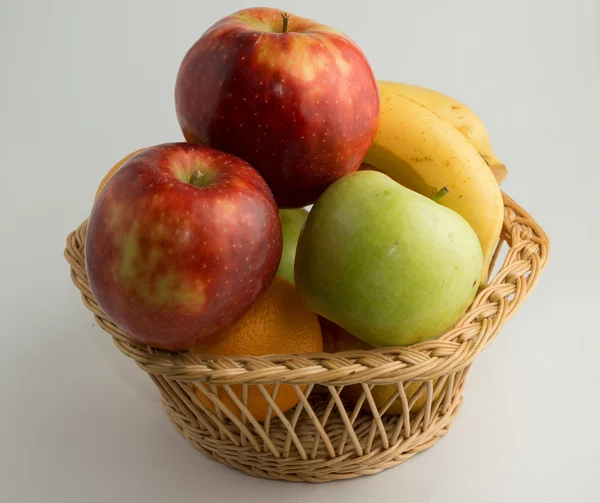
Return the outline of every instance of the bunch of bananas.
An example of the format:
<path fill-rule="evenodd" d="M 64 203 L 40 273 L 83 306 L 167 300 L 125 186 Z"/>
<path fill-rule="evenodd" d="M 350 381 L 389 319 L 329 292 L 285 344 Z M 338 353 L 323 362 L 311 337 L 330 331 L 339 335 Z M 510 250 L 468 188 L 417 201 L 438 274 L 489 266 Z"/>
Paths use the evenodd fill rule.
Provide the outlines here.
<path fill-rule="evenodd" d="M 496 246 L 503 222 L 503 201 L 499 186 L 507 174 L 506 169 L 493 152 L 485 126 L 476 114 L 463 104 L 439 92 L 407 84 L 384 81 L 378 81 L 380 96 L 380 121 L 375 139 L 364 161 L 363 169 L 375 169 L 386 174 L 406 187 L 432 198 L 444 187 L 449 191 L 438 202 L 457 212 L 472 226 L 480 241 L 484 257 L 484 264 L 481 276 L 481 286 L 487 283 L 490 262 Z"/>

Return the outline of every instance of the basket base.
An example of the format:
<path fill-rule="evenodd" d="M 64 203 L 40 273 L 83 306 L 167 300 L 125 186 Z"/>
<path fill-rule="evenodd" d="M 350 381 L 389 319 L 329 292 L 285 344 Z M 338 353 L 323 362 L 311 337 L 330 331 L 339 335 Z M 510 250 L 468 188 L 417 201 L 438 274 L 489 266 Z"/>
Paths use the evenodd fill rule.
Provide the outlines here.
<path fill-rule="evenodd" d="M 318 483 L 355 478 L 365 475 L 372 475 L 400 464 L 432 446 L 448 431 L 460 408 L 464 383 L 462 378 L 449 405 L 443 413 L 438 411 L 430 420 L 428 425 L 413 428 L 411 436 L 397 435 L 402 429 L 398 423 L 403 421 L 402 416 L 384 416 L 384 423 L 388 446 L 384 447 L 382 432 L 378 431 L 372 418 L 367 414 L 358 416 L 353 424 L 363 452 L 359 455 L 349 439 L 335 456 L 330 456 L 320 450 L 313 450 L 313 456 L 303 459 L 292 444 L 286 456 L 276 457 L 265 449 L 259 452 L 248 442 L 243 445 L 235 445 L 225 436 L 214 437 L 200 425 L 192 425 L 187 417 L 175 408 L 170 400 L 163 400 L 163 405 L 170 420 L 191 445 L 212 459 L 256 477 L 289 481 Z M 298 435 L 308 453 L 319 435 L 313 428 Z M 332 430 L 343 432 L 331 414 L 324 429 L 333 437 Z M 325 402 L 313 405 L 317 414 L 325 409 Z M 285 443 L 284 435 L 279 435 L 280 445 Z M 275 426 L 271 432 L 272 437 L 277 437 Z"/>

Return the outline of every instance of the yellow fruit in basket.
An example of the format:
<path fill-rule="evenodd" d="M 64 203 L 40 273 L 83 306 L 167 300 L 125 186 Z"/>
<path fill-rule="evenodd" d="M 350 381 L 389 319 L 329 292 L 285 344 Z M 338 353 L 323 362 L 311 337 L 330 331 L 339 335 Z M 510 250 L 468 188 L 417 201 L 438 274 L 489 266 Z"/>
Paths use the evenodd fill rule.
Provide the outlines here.
<path fill-rule="evenodd" d="M 487 282 L 489 265 L 500 235 L 504 214 L 502 195 L 493 174 L 482 157 L 468 140 L 451 124 L 417 102 L 401 94 L 393 87 L 378 82 L 381 100 L 380 120 L 377 133 L 364 161 L 389 176 L 402 185 L 430 198 L 444 186 L 450 191 L 440 200 L 440 204 L 453 210 L 464 218 L 471 226 L 479 239 L 483 253 L 483 264 L 480 283 L 484 286 Z"/>
<path fill-rule="evenodd" d="M 95 200 L 97 199 L 100 193 L 108 181 L 117 170 L 124 164 L 129 160 L 139 153 L 146 149 L 144 148 L 135 151 L 127 155 L 114 165 L 104 177 L 100 183 L 96 192 L 94 199 Z"/>
<path fill-rule="evenodd" d="M 378 86 L 387 87 L 396 91 L 402 95 L 419 103 L 451 124 L 468 140 L 487 163 L 499 186 L 503 181 L 507 174 L 506 166 L 499 160 L 492 148 L 487 130 L 482 120 L 467 106 L 455 99 L 440 92 L 422 87 L 404 83 L 385 81 L 379 81 Z"/>
<path fill-rule="evenodd" d="M 260 356 L 270 354 L 296 354 L 310 352 L 322 352 L 323 342 L 318 318 L 301 303 L 294 287 L 290 282 L 277 276 L 267 291 L 256 302 L 248 313 L 231 328 L 214 339 L 189 350 L 200 358 L 204 355 L 217 355 L 224 356 L 241 355 Z M 249 384 L 247 395 L 247 409 L 257 421 L 264 421 L 267 416 L 269 405 L 258 387 Z M 292 385 L 281 384 L 274 401 L 281 410 L 285 412 L 296 405 L 299 399 Z M 241 418 L 241 411 L 222 386 L 217 386 L 218 397 L 236 417 Z M 201 390 L 196 389 L 195 394 L 212 412 L 216 411 L 213 403 Z M 232 385 L 231 389 L 242 402 L 243 396 L 243 385 Z M 264 385 L 269 394 L 273 393 L 274 385 Z M 204 386 L 204 390 L 210 393 L 210 387 L 196 382 L 195 386 Z M 271 411 L 271 416 L 275 418 L 275 413 Z"/>
<path fill-rule="evenodd" d="M 340 326 L 319 316 L 323 337 L 323 352 L 333 353 L 354 350 L 371 350 L 374 346 L 357 339 Z M 379 411 L 398 390 L 397 385 L 377 385 L 372 388 L 371 393 Z M 363 393 L 363 387 L 359 384 L 346 386 L 342 391 L 341 396 L 353 404 L 357 403 Z M 404 382 L 404 390 L 409 404 L 422 385 L 422 382 Z M 402 401 L 398 396 L 386 410 L 384 414 L 397 415 L 403 413 Z M 411 413 L 419 412 L 425 404 L 427 396 L 424 390 L 409 409 Z M 363 410 L 371 411 L 369 402 L 365 399 L 362 406 Z M 433 400 L 437 399 L 441 393 L 441 389 L 434 395 Z"/>

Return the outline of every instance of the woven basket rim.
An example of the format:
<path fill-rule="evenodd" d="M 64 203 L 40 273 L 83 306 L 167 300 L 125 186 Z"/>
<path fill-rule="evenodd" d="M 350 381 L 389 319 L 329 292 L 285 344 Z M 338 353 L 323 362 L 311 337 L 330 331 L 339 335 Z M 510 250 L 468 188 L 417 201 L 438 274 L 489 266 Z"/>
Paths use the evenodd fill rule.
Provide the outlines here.
<path fill-rule="evenodd" d="M 84 248 L 87 219 L 68 236 L 65 256 L 71 267 L 71 278 L 81 293 L 84 304 L 93 312 L 100 327 L 111 334 L 119 350 L 136 361 L 139 366 L 148 373 L 180 381 L 200 381 L 218 385 L 247 384 L 269 384 L 273 383 L 343 385 L 358 383 L 377 384 L 388 384 L 404 380 L 429 380 L 463 369 L 489 344 L 535 286 L 548 260 L 549 241 L 545 232 L 526 211 L 503 192 L 504 206 L 504 222 L 497 253 L 504 241 L 509 244 L 509 250 L 501 268 L 477 295 L 465 314 L 457 324 L 438 338 L 403 347 L 389 347 L 331 353 L 277 354 L 259 356 L 238 355 L 234 356 L 205 355 L 201 358 L 187 351 L 168 351 L 139 344 L 125 332 L 116 327 L 100 309 L 91 294 L 85 269 Z"/>

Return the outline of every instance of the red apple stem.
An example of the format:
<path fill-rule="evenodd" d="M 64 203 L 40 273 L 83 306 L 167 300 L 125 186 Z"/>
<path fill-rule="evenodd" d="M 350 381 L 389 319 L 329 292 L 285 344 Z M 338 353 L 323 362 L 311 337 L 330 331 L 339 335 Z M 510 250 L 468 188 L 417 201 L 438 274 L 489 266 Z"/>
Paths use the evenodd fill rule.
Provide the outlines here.
<path fill-rule="evenodd" d="M 445 186 L 441 188 L 432 198 L 433 201 L 437 202 L 449 192 L 449 189 Z"/>
<path fill-rule="evenodd" d="M 284 12 L 281 13 L 283 25 L 282 28 L 282 33 L 287 33 L 289 20 L 289 14 Z"/>
<path fill-rule="evenodd" d="M 206 184 L 206 180 L 203 173 L 199 170 L 195 170 L 192 174 L 188 182 L 190 184 L 196 187 L 203 188 Z"/>

